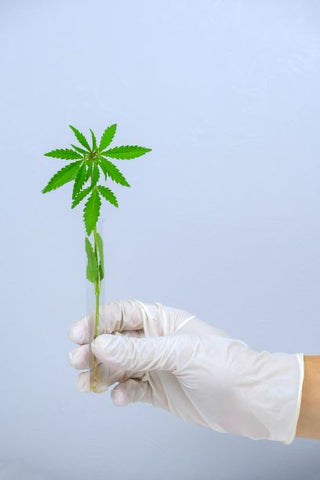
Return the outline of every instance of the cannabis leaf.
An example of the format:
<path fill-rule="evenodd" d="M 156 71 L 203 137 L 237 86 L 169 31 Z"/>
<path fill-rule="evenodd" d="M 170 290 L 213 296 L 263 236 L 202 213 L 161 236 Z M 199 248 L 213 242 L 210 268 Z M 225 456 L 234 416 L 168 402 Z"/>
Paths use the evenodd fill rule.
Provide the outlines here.
<path fill-rule="evenodd" d="M 82 188 L 86 180 L 87 173 L 86 169 L 87 167 L 85 162 L 83 162 L 80 166 L 77 174 L 75 178 L 74 186 L 73 187 L 72 198 L 74 199 L 79 192 Z"/>
<path fill-rule="evenodd" d="M 83 155 L 87 155 L 88 153 L 87 151 L 75 145 L 71 144 L 71 145 L 75 150 Z"/>
<path fill-rule="evenodd" d="M 98 250 L 99 260 L 99 271 L 100 279 L 101 281 L 104 277 L 104 259 L 103 246 L 103 242 L 102 238 L 98 232 L 96 237 Z"/>
<path fill-rule="evenodd" d="M 99 146 L 99 150 L 100 152 L 107 148 L 112 141 L 114 137 L 116 130 L 117 126 L 118 125 L 114 124 L 105 129 L 105 130 L 101 138 Z"/>
<path fill-rule="evenodd" d="M 79 203 L 87 197 L 83 212 L 83 218 L 86 232 L 88 236 L 94 231 L 96 236 L 97 232 L 96 226 L 100 213 L 102 198 L 116 207 L 119 206 L 117 198 L 114 192 L 109 188 L 102 185 L 98 185 L 100 177 L 100 169 L 104 176 L 106 182 L 109 176 L 111 180 L 120 185 L 130 187 L 129 183 L 123 174 L 114 163 L 112 163 L 108 158 L 121 159 L 131 159 L 139 157 L 150 151 L 152 149 L 136 145 L 125 145 L 109 148 L 117 129 L 117 124 L 115 123 L 105 129 L 100 139 L 99 147 L 96 136 L 92 129 L 89 129 L 91 136 L 91 147 L 84 134 L 71 124 L 69 126 L 81 146 L 71 144 L 71 148 L 62 148 L 53 150 L 44 154 L 45 156 L 69 160 L 73 161 L 55 173 L 46 186 L 42 189 L 42 194 L 58 188 L 71 181 L 74 180 L 72 192 L 72 197 L 71 208 L 75 208 Z M 95 239 L 95 247 L 98 247 L 99 239 Z M 89 180 L 90 186 L 85 185 Z"/>
<path fill-rule="evenodd" d="M 84 213 L 83 217 L 88 237 L 95 227 L 100 213 L 101 200 L 97 189 L 94 188 L 84 207 Z"/>
<path fill-rule="evenodd" d="M 91 244 L 88 238 L 86 236 L 85 241 L 85 247 L 87 255 L 87 263 L 86 276 L 89 281 L 93 283 L 95 283 L 98 279 L 98 266 L 96 257 L 94 251 L 94 249 Z"/>
<path fill-rule="evenodd" d="M 92 168 L 93 168 L 91 177 L 92 179 L 92 186 L 95 186 L 99 180 L 100 174 L 98 167 L 96 163 L 94 163 Z"/>
<path fill-rule="evenodd" d="M 93 162 L 89 162 L 88 165 L 86 177 L 86 181 L 92 176 Z"/>
<path fill-rule="evenodd" d="M 91 184 L 90 186 L 80 191 L 76 197 L 74 199 L 71 208 L 73 208 L 79 204 L 90 192 L 92 189 Z"/>
<path fill-rule="evenodd" d="M 151 149 L 135 145 L 134 146 L 126 145 L 124 146 L 115 147 L 113 148 L 105 151 L 101 153 L 102 155 L 113 158 L 118 159 L 130 159 L 135 158 L 141 156 L 150 151 L 151 151 Z"/>
<path fill-rule="evenodd" d="M 89 151 L 91 150 L 88 142 L 85 136 L 77 129 L 74 126 L 70 125 L 68 126 L 71 128 L 80 144 L 82 145 Z"/>
<path fill-rule="evenodd" d="M 107 187 L 103 186 L 99 186 L 97 187 L 99 191 L 102 195 L 103 195 L 105 199 L 115 206 L 117 207 L 119 206 L 118 203 L 117 199 L 114 193 Z"/>
<path fill-rule="evenodd" d="M 73 162 L 67 165 L 54 174 L 49 181 L 47 185 L 43 188 L 42 193 L 48 192 L 58 188 L 62 186 L 75 178 L 79 169 L 79 165 L 81 164 L 81 160 L 76 162 Z"/>
<path fill-rule="evenodd" d="M 78 153 L 71 149 L 56 149 L 54 150 L 53 150 L 44 154 L 46 156 L 63 159 L 78 159 L 83 157 Z"/>
<path fill-rule="evenodd" d="M 97 144 L 95 135 L 93 131 L 91 130 L 93 129 L 90 129 L 92 140 L 92 150 L 96 150 L 97 148 Z"/>
<path fill-rule="evenodd" d="M 101 157 L 99 157 L 99 165 L 101 168 L 105 176 L 106 181 L 109 175 L 111 179 L 117 183 L 122 185 L 125 186 L 130 187 L 130 185 L 127 181 L 124 176 L 117 167 L 113 163 L 106 159 Z"/>

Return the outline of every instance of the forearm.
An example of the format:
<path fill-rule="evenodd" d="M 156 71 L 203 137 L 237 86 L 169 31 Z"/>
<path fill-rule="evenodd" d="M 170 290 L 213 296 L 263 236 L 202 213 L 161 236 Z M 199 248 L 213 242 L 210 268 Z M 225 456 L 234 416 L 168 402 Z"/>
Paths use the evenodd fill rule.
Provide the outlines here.
<path fill-rule="evenodd" d="M 316 439 L 320 439 L 320 355 L 304 355 L 304 376 L 300 412 L 296 433 L 296 437 L 304 437 Z"/>

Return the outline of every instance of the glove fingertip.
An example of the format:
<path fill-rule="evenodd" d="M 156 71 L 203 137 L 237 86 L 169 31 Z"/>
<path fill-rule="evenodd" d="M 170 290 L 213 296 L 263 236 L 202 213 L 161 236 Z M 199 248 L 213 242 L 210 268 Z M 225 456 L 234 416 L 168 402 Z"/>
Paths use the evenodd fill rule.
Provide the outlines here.
<path fill-rule="evenodd" d="M 85 372 L 81 373 L 76 377 L 76 390 L 82 393 L 88 393 L 90 390 L 90 380 L 89 375 Z"/>
<path fill-rule="evenodd" d="M 125 406 L 129 403 L 128 400 L 126 392 L 123 391 L 119 385 L 118 386 L 114 388 L 111 392 L 111 398 L 115 406 L 120 406 L 118 407 Z"/>
<path fill-rule="evenodd" d="M 120 341 L 121 341 L 121 335 L 103 334 L 98 336 L 95 340 L 92 341 L 91 345 L 91 349 L 95 356 L 101 361 L 105 361 L 114 355 L 116 351 Z"/>
<path fill-rule="evenodd" d="M 81 319 L 73 324 L 70 328 L 69 331 L 69 339 L 73 342 L 81 345 L 87 343 L 88 343 L 90 333 L 89 328 L 89 317 L 86 316 Z"/>

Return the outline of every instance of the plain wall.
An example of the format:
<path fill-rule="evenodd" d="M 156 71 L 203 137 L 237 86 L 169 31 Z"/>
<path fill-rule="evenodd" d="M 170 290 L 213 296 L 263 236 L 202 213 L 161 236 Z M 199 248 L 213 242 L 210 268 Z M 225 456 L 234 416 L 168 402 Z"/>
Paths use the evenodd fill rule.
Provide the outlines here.
<path fill-rule="evenodd" d="M 120 204 L 119 209 L 103 203 L 107 276 L 106 299 L 134 298 L 179 307 L 243 340 L 255 349 L 319 354 L 320 223 L 319 218 L 320 182 L 319 88 L 320 76 L 320 5 L 318 1 L 294 0 L 106 1 L 100 0 L 0 1 L 1 172 L 0 177 L 1 212 L 1 285 L 0 480 L 164 479 L 169 480 L 244 479 L 249 480 L 318 479 L 320 465 L 318 440 L 296 439 L 290 446 L 264 440 L 256 441 L 192 426 L 165 412 L 141 403 L 116 409 L 108 395 L 79 394 L 74 386 L 77 372 L 68 365 L 68 352 L 75 347 L 68 338 L 69 326 L 86 312 L 84 233 L 81 207 L 71 211 L 71 185 L 45 195 L 40 191 L 64 161 L 43 156 L 43 152 L 75 142 L 69 123 L 88 133 L 91 127 L 99 136 L 110 123 L 119 124 L 113 145 L 138 144 L 152 148 L 151 154 L 120 164 L 132 188 L 112 185 Z"/>

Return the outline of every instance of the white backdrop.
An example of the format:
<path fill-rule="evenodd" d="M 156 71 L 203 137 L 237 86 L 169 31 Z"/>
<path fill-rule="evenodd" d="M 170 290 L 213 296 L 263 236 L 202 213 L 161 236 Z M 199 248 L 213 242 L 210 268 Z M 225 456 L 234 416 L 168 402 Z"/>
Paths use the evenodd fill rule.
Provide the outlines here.
<path fill-rule="evenodd" d="M 2 369 L 0 387 L 0 480 L 50 479 L 185 479 L 317 479 L 319 475 L 319 441 L 299 439 L 289 446 L 267 441 L 255 441 L 199 428 L 145 404 L 114 408 L 108 393 L 100 396 L 78 394 L 75 388 L 76 373 L 66 361 L 73 344 L 68 339 L 69 325 L 83 315 L 86 308 L 83 209 L 70 210 L 71 185 L 45 195 L 40 191 L 64 161 L 42 156 L 46 151 L 75 142 L 69 123 L 88 133 L 90 127 L 100 135 L 107 125 L 119 123 L 114 145 L 137 143 L 154 149 L 146 156 L 120 164 L 132 188 L 114 187 L 121 207 L 102 206 L 106 222 L 105 252 L 107 275 L 106 299 L 133 298 L 180 307 L 246 341 L 252 348 L 291 352 L 319 353 L 320 224 L 319 219 L 320 181 L 319 89 L 320 73 L 320 6 L 318 1 L 249 1 L 106 1 L 100 0 L 0 1 L 1 110 L 1 247 Z"/>

